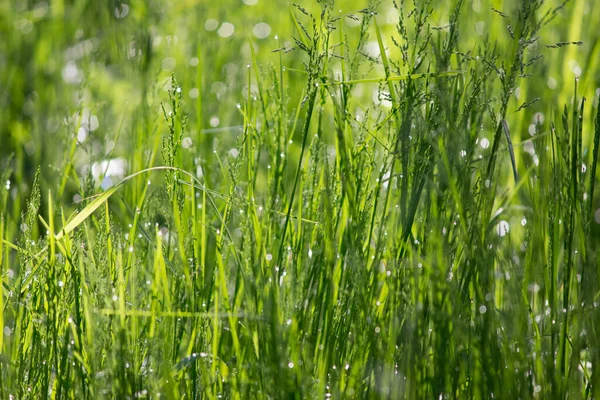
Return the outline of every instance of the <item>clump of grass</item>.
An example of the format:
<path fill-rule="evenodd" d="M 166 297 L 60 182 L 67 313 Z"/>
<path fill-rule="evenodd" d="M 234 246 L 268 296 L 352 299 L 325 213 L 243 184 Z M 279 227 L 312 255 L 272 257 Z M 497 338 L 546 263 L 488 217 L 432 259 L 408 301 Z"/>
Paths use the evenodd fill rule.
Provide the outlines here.
<path fill-rule="evenodd" d="M 119 5 L 113 14 L 99 14 L 131 42 L 102 34 L 82 48 L 86 80 L 69 89 L 79 72 L 69 63 L 63 71 L 65 83 L 51 85 L 75 96 L 68 106 L 60 142 L 44 137 L 38 124 L 54 127 L 41 110 L 27 103 L 27 120 L 13 107 L 2 111 L 13 130 L 0 132 L 16 155 L 0 160 L 0 264 L 3 280 L 0 397 L 239 398 L 598 398 L 598 246 L 596 178 L 600 137 L 599 100 L 589 101 L 593 78 L 563 79 L 561 89 L 550 93 L 548 77 L 564 67 L 551 58 L 581 51 L 591 61 L 597 53 L 557 24 L 557 19 L 578 18 L 579 4 L 528 1 L 485 10 L 479 2 L 371 1 L 356 7 L 330 1 L 290 5 L 280 26 L 292 29 L 269 45 L 258 40 L 230 41 L 245 51 L 240 69 L 237 53 L 218 42 L 232 33 L 210 19 L 205 25 L 212 40 L 181 39 L 168 30 L 199 22 L 198 16 L 173 8 L 157 16 L 141 5 Z M 46 22 L 35 22 L 36 39 L 22 42 L 44 58 L 44 33 L 86 35 L 58 21 L 71 11 L 56 8 Z M 14 94 L 24 76 L 0 72 Z M 10 62 L 22 66 L 15 38 L 7 45 Z M 61 93 L 41 92 L 55 114 Z M 66 166 L 62 177 L 48 173 L 47 164 Z M 127 100 L 128 106 L 107 107 L 108 99 Z M 118 157 L 125 170 L 116 172 L 109 162 Z M 112 186 L 98 187 L 106 175 L 114 179 Z M 24 153 L 32 150 L 38 173 Z M 113 92 L 94 80 L 114 83 Z M 164 69 L 155 79 L 149 71 Z M 127 9 L 133 21 L 122 20 Z"/>

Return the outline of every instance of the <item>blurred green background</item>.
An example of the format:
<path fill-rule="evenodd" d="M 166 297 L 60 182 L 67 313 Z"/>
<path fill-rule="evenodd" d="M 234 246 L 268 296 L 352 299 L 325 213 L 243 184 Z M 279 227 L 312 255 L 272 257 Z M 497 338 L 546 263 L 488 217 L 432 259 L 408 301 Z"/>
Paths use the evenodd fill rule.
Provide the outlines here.
<path fill-rule="evenodd" d="M 428 92 L 435 84 L 416 79 L 416 115 L 427 115 L 429 119 L 413 119 L 417 139 L 439 152 L 430 177 L 410 165 L 400 170 L 393 160 L 386 178 L 387 155 L 355 124 L 343 122 L 348 135 L 355 139 L 355 175 L 346 174 L 344 153 L 332 162 L 328 158 L 341 148 L 333 97 L 324 94 L 315 114 L 326 122 L 313 123 L 305 134 L 319 133 L 311 159 L 298 164 L 304 114 L 298 110 L 307 88 L 306 52 L 291 51 L 297 34 L 292 12 L 310 29 L 310 18 L 299 11 L 318 16 L 322 8 L 319 1 L 298 0 L 299 7 L 291 6 L 286 0 L 109 1 L 0 1 L 0 186 L 1 226 L 6 227 L 5 242 L 27 247 L 27 252 L 18 253 L 18 246 L 6 247 L 6 267 L 2 264 L 7 308 L 6 327 L 15 332 L 3 347 L 12 350 L 11 362 L 17 359 L 24 365 L 29 352 L 17 340 L 25 337 L 34 342 L 23 327 L 32 325 L 39 323 L 40 337 L 57 339 L 46 331 L 45 314 L 39 298 L 50 287 L 55 291 L 56 325 L 63 324 L 66 339 L 70 328 L 65 321 L 73 302 L 59 284 L 63 271 L 72 270 L 64 259 L 55 265 L 54 254 L 34 266 L 47 281 L 30 278 L 30 265 L 39 262 L 32 256 L 54 236 L 39 234 L 45 230 L 41 221 L 33 234 L 22 218 L 38 167 L 41 171 L 42 212 L 30 206 L 29 220 L 35 223 L 38 214 L 70 216 L 82 200 L 114 184 L 121 177 L 164 163 L 160 150 L 169 134 L 168 116 L 172 110 L 168 90 L 180 92 L 187 123 L 175 165 L 203 179 L 195 194 L 210 187 L 220 206 L 210 211 L 198 211 L 194 196 L 187 197 L 182 225 L 163 223 L 173 212 L 181 212 L 169 196 L 173 179 L 162 186 L 162 173 L 143 175 L 151 177 L 153 186 L 141 179 L 129 182 L 118 194 L 123 202 L 111 201 L 110 218 L 91 218 L 74 234 L 77 247 L 87 246 L 101 253 L 96 259 L 92 251 L 79 259 L 80 265 L 93 266 L 97 275 L 106 280 L 91 288 L 94 313 L 111 303 L 116 307 L 116 289 L 124 281 L 116 278 L 115 265 L 126 265 L 132 278 L 120 287 L 134 305 L 155 304 L 154 266 L 173 261 L 175 274 L 164 274 L 165 292 L 179 296 L 185 311 L 192 303 L 197 310 L 214 311 L 211 299 L 243 312 L 265 312 L 256 321 L 242 321 L 243 354 L 234 354 L 235 337 L 226 320 L 206 319 L 202 328 L 224 338 L 211 349 L 218 350 L 226 372 L 226 362 L 241 369 L 250 365 L 248 378 L 239 378 L 248 394 L 260 379 L 260 388 L 273 389 L 273 382 L 285 374 L 289 393 L 297 387 L 319 386 L 319 391 L 330 390 L 326 379 L 312 381 L 314 376 L 329 377 L 335 368 L 345 380 L 334 344 L 351 350 L 357 365 L 346 366 L 352 375 L 350 388 L 366 382 L 365 397 L 381 387 L 379 379 L 386 374 L 368 371 L 385 370 L 390 382 L 399 383 L 393 349 L 401 353 L 401 368 L 412 375 L 413 382 L 422 382 L 422 393 L 433 393 L 427 385 L 447 387 L 454 364 L 474 371 L 462 371 L 452 382 L 464 382 L 464 388 L 453 388 L 454 393 L 467 393 L 473 378 L 491 381 L 489 387 L 506 385 L 505 399 L 518 393 L 539 393 L 532 376 L 521 374 L 533 368 L 540 384 L 566 383 L 553 358 L 559 326 L 564 349 L 572 334 L 586 331 L 588 307 L 574 318 L 565 312 L 573 300 L 594 296 L 578 286 L 577 297 L 564 288 L 581 275 L 571 277 L 569 268 L 563 282 L 547 267 L 566 264 L 564 261 L 586 246 L 592 256 L 599 238 L 600 211 L 595 211 L 597 222 L 589 232 L 579 222 L 591 221 L 587 204 L 578 206 L 577 234 L 560 227 L 554 215 L 539 215 L 550 209 L 564 219 L 578 189 L 583 192 L 589 176 L 582 164 L 581 187 L 572 190 L 567 181 L 578 174 L 579 162 L 590 162 L 598 97 L 600 96 L 600 9 L 593 0 L 546 0 L 543 10 L 559 7 L 525 55 L 542 58 L 528 66 L 526 79 L 518 79 L 518 87 L 509 88 L 507 123 L 516 149 L 516 168 L 524 179 L 516 190 L 503 136 L 501 142 L 500 172 L 494 176 L 494 191 L 483 189 L 481 178 L 486 179 L 481 161 L 490 152 L 503 92 L 498 76 L 491 76 L 483 94 L 470 92 L 483 71 L 491 71 L 481 55 L 494 55 L 494 66 L 505 71 L 519 64 L 513 59 L 518 42 L 510 37 L 518 23 L 522 0 L 463 0 L 456 50 L 444 66 L 466 69 L 456 79 L 441 79 L 435 95 L 447 92 L 455 104 L 443 104 L 449 112 L 439 119 L 427 108 Z M 205 351 L 210 336 L 193 333 L 185 352 L 173 343 L 172 366 L 160 357 L 168 339 L 147 341 L 146 328 L 132 329 L 123 341 L 106 326 L 112 318 L 96 317 L 96 325 L 86 331 L 97 342 L 89 352 L 99 375 L 109 358 L 108 370 L 121 368 L 122 354 L 104 357 L 122 343 L 140 368 L 145 361 L 145 345 L 155 346 L 153 356 L 165 368 L 157 373 L 197 360 L 196 351 Z M 133 221 L 144 208 L 143 217 L 149 231 L 156 224 L 156 243 L 167 225 L 174 234 L 189 240 L 198 254 L 207 253 L 207 280 L 197 284 L 203 291 L 187 288 L 187 259 L 176 254 L 179 244 L 171 244 L 164 258 L 161 244 L 149 252 Z M 551 123 L 560 123 L 566 104 L 569 116 L 578 117 L 575 109 L 581 96 L 587 97 L 582 120 L 582 155 L 569 165 L 569 153 L 549 162 L 550 146 L 535 154 L 534 144 L 540 146 L 556 137 L 549 134 Z M 387 88 L 363 82 L 353 88 L 351 105 L 342 111 L 361 117 L 368 111 L 371 126 L 387 125 L 378 135 L 391 144 L 405 122 L 386 125 L 390 103 L 377 97 Z M 419 74 L 438 64 L 434 53 L 448 40 L 448 26 L 456 1 L 404 0 L 404 15 L 410 15 L 416 5 L 433 9 L 428 24 L 432 27 L 425 64 L 416 69 Z M 359 190 L 393 194 L 381 204 L 374 204 L 372 218 L 363 218 L 373 240 L 348 217 L 349 206 L 337 197 L 355 180 Z M 331 37 L 347 44 L 353 54 L 361 31 L 360 18 L 351 18 L 374 1 L 337 1 L 335 8 L 341 17 Z M 376 18 L 390 62 L 397 62 L 400 75 L 408 63 L 403 63 L 392 38 L 398 40 L 398 12 L 388 0 L 378 2 Z M 357 79 L 386 76 L 373 24 L 369 25 L 365 46 L 360 49 Z M 419 184 L 428 181 L 413 228 L 397 210 L 414 192 L 419 203 Z M 278 272 L 268 263 L 277 256 L 299 271 L 289 286 L 276 285 Z M 246 282 L 233 267 L 238 247 L 249 246 L 248 265 L 252 267 Z M 253 185 L 237 184 L 236 168 L 257 172 L 256 193 Z M 289 246 L 285 235 L 293 206 L 295 212 L 313 212 L 315 221 L 290 222 Z M 226 214 L 237 235 L 231 242 L 224 242 L 219 211 Z M 268 182 L 272 160 L 284 159 L 281 184 Z M 335 57 L 344 52 L 327 56 L 327 75 L 319 78 L 335 79 L 341 64 Z M 289 200 L 296 170 L 303 174 L 298 192 L 314 190 L 307 196 Z M 382 181 L 397 173 L 396 187 L 410 179 L 411 192 L 391 189 Z M 241 145 L 243 123 L 253 124 L 247 140 L 257 140 L 250 150 Z M 268 137 L 273 132 L 260 124 L 280 123 L 284 134 L 280 139 Z M 465 128 L 458 121 L 468 109 L 478 122 Z M 269 349 L 274 360 L 252 356 L 255 346 Z M 544 343 L 544 365 L 538 348 L 524 346 L 533 337 Z M 559 127 L 561 142 L 553 150 L 566 143 L 571 122 Z M 171 375 L 163 374 L 160 383 L 152 374 L 150 382 L 167 389 Z M 303 367 L 285 361 L 287 349 L 306 364 Z M 186 228 L 209 229 L 202 243 Z M 293 264 L 291 245 L 304 256 L 303 264 Z M 272 208 L 260 219 L 244 210 Z M 331 328 L 353 330 L 356 343 Z M 500 363 L 511 361 L 520 378 L 512 382 L 512 371 Z M 178 329 L 179 318 L 162 325 L 164 331 Z M 265 105 L 252 99 L 260 91 L 272 102 Z M 347 319 L 339 304 L 351 305 L 355 313 Z M 398 94 L 408 93 L 411 85 L 397 82 Z M 373 327 L 379 317 L 383 335 L 375 337 Z M 597 340 L 591 333 L 590 346 L 598 360 Z M 427 157 L 410 152 L 410 162 L 418 163 Z M 128 328 L 137 318 L 122 318 L 121 327 Z M 103 251 L 118 237 L 117 252 Z M 348 303 L 327 303 L 340 293 Z M 410 35 L 414 34 L 415 19 L 407 17 Z M 364 215 L 368 215 L 371 198 L 363 199 Z M 71 281 L 66 286 L 80 294 L 79 283 Z M 15 385 L 21 371 L 8 369 Z M 265 234 L 254 242 L 244 242 L 264 229 Z M 113 276 L 107 277 L 103 263 L 107 258 Z M 347 263 L 355 267 L 351 275 L 342 275 Z M 540 170 L 529 168 L 539 153 Z M 224 260 L 215 286 L 217 260 Z M 461 212 L 473 219 L 457 224 Z M 99 387 L 111 389 L 111 375 Z M 429 131 L 438 122 L 444 134 Z M 475 111 L 467 106 L 470 98 L 478 103 Z M 460 295 L 465 303 L 447 305 Z M 541 336 L 534 322 L 545 322 Z M 365 247 L 364 259 L 352 252 Z M 551 175 L 558 171 L 565 177 L 560 182 Z M 538 182 L 553 182 L 552 192 Z M 8 294 L 22 290 L 24 300 Z M 46 345 L 40 338 L 31 351 Z M 205 225 L 195 213 L 209 216 Z M 20 242 L 21 235 L 39 242 Z M 578 371 L 578 352 L 571 370 Z M 18 315 L 31 325 L 18 325 Z M 212 367 L 215 390 L 220 385 Z M 332 168 L 321 176 L 320 165 Z M 316 205 L 304 203 L 314 194 Z M 499 290 L 486 289 L 497 280 Z M 487 361 L 498 369 L 485 371 Z M 332 347 L 321 353 L 323 341 Z M 591 358 L 582 350 L 582 363 Z M 176 124 L 179 129 L 183 119 L 180 112 Z M 427 41 L 420 37 L 410 47 Z M 455 183 L 463 192 L 449 190 Z M 593 204 L 589 210 L 600 210 L 600 204 Z M 285 314 L 286 327 L 278 331 Z M 110 223 L 125 228 L 112 230 Z M 336 393 L 344 395 L 343 383 Z M 403 279 L 390 278 L 392 271 Z M 561 315 L 557 326 L 553 314 Z M 284 138 L 285 151 L 278 151 Z M 587 267 L 596 259 L 586 258 Z M 251 154 L 237 158 L 243 150 Z M 559 306 L 560 295 L 567 301 Z"/>
<path fill-rule="evenodd" d="M 160 103 L 166 100 L 166 91 L 173 73 L 184 91 L 184 109 L 189 115 L 188 131 L 194 147 L 192 158 L 212 151 L 216 140 L 227 143 L 234 142 L 242 116 L 235 106 L 246 97 L 249 76 L 246 66 L 252 62 L 250 43 L 254 46 L 257 62 L 261 68 L 278 61 L 279 53 L 271 53 L 276 48 L 292 45 L 293 26 L 287 1 L 244 0 L 215 2 L 203 0 L 170 2 L 162 1 L 49 1 L 1 1 L 0 7 L 0 164 L 5 167 L 10 154 L 14 154 L 13 199 L 27 192 L 36 167 L 41 165 L 44 185 L 59 181 L 66 171 L 64 162 L 73 150 L 76 170 L 110 157 L 127 157 L 136 146 L 155 139 L 154 132 L 165 133 Z M 521 99 L 539 97 L 556 105 L 557 110 L 571 99 L 575 75 L 580 75 L 579 92 L 594 100 L 600 78 L 597 22 L 600 18 L 600 10 L 592 1 L 572 0 L 560 11 L 550 30 L 546 29 L 538 46 L 565 41 L 583 41 L 582 45 L 543 50 L 544 61 L 536 65 L 533 75 L 521 90 Z M 470 28 L 470 32 L 462 31 L 460 39 L 462 49 L 474 49 L 495 42 L 500 49 L 510 41 L 505 22 L 492 8 L 509 12 L 519 1 L 466 0 L 470 12 L 463 12 L 461 26 Z M 377 19 L 386 35 L 394 33 L 398 15 L 390 2 L 383 1 Z M 304 84 L 302 77 L 290 71 L 285 86 L 290 97 L 300 97 Z M 442 27 L 447 23 L 450 10 L 436 3 L 430 24 Z M 284 66 L 302 69 L 302 53 L 296 51 L 282 54 Z M 355 13 L 366 5 L 367 1 L 343 1 L 336 4 L 341 13 Z M 527 128 L 536 109 L 519 115 L 517 136 L 527 137 Z M 357 35 L 358 23 L 345 18 L 350 42 Z M 315 1 L 304 1 L 299 5 L 318 14 L 319 4 Z M 137 159 L 128 166 L 128 173 L 149 166 Z M 365 51 L 378 55 L 375 37 Z M 78 189 L 70 177 L 67 187 L 72 196 Z M 390 57 L 394 59 L 396 48 L 389 44 Z M 371 72 L 375 76 L 382 76 L 378 66 Z M 255 79 L 252 75 L 250 85 L 255 90 Z M 560 1 L 549 1 L 548 5 L 559 5 Z M 73 149 L 73 137 L 80 139 Z M 364 90 L 367 101 L 372 97 Z"/>

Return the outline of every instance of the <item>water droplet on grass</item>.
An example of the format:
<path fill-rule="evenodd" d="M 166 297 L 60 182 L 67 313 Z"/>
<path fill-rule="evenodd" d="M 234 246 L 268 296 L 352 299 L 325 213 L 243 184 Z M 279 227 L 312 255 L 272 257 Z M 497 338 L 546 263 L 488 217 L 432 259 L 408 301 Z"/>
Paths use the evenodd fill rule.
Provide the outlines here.
<path fill-rule="evenodd" d="M 218 20 L 214 19 L 208 19 L 205 23 L 205 25 L 204 26 L 207 31 L 213 31 L 217 29 L 219 23 Z"/>
<path fill-rule="evenodd" d="M 499 236 L 502 237 L 506 236 L 509 232 L 510 228 L 510 226 L 508 222 L 504 220 L 501 220 L 496 227 L 496 231 Z"/>
<path fill-rule="evenodd" d="M 124 18 L 128 15 L 129 11 L 129 5 L 123 3 L 121 4 L 115 8 L 115 10 L 114 14 L 116 18 L 120 19 Z"/>
<path fill-rule="evenodd" d="M 485 22 L 483 21 L 478 21 L 475 25 L 475 29 L 478 35 L 483 35 L 485 31 Z"/>
<path fill-rule="evenodd" d="M 271 28 L 269 24 L 262 22 L 257 24 L 256 24 L 253 29 L 253 34 L 259 39 L 263 39 L 267 38 L 270 34 L 271 32 Z"/>
<path fill-rule="evenodd" d="M 530 124 L 528 128 L 528 133 L 532 136 L 534 136 L 536 133 L 536 125 L 534 124 Z"/>
<path fill-rule="evenodd" d="M 161 67 L 164 71 L 172 71 L 176 66 L 176 62 L 175 58 L 171 57 L 167 57 L 162 60 Z"/>
<path fill-rule="evenodd" d="M 538 293 L 540 289 L 540 285 L 534 282 L 534 283 L 528 285 L 527 290 L 532 293 Z"/>
<path fill-rule="evenodd" d="M 65 66 L 62 71 L 62 76 L 63 80 L 67 83 L 71 83 L 72 84 L 81 82 L 83 78 L 83 74 L 74 61 L 70 61 Z"/>
<path fill-rule="evenodd" d="M 594 214 L 594 221 L 598 224 L 600 224 L 600 209 L 597 209 Z"/>
<path fill-rule="evenodd" d="M 209 122 L 209 123 L 212 128 L 216 128 L 217 127 L 220 125 L 220 119 L 216 116 L 212 116 Z"/>
<path fill-rule="evenodd" d="M 227 38 L 231 36 L 234 32 L 235 28 L 234 25 L 228 22 L 224 22 L 221 26 L 217 32 L 217 33 L 220 37 Z"/>
<path fill-rule="evenodd" d="M 543 124 L 545 120 L 545 115 L 541 112 L 536 112 L 533 117 L 533 122 L 536 124 Z"/>

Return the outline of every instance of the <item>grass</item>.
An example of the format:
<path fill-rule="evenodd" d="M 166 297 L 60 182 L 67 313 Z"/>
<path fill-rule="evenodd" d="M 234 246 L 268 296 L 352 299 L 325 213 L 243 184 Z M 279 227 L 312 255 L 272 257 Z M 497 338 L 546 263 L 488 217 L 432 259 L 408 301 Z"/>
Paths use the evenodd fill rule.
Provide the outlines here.
<path fill-rule="evenodd" d="M 320 2 L 224 2 L 218 7 L 201 2 L 74 2 L 0 2 L 0 167 L 0 263 L 1 273 L 0 398 L 503 398 L 599 398 L 600 197 L 596 186 L 600 135 L 598 104 L 600 38 L 594 28 L 600 11 L 584 0 L 478 1 L 452 0 Z"/>

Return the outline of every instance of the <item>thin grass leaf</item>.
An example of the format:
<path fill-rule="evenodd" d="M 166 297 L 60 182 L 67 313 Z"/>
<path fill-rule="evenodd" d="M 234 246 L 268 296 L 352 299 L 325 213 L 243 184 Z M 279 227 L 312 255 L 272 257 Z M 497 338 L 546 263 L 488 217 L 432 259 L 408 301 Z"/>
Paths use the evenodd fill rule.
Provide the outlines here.
<path fill-rule="evenodd" d="M 583 42 L 581 41 L 574 41 L 572 42 L 558 42 L 553 44 L 549 44 L 545 45 L 545 47 L 555 49 L 563 47 L 572 45 L 579 46 L 583 45 Z"/>
<path fill-rule="evenodd" d="M 507 142 L 513 173 L 513 175 L 515 182 L 518 182 L 518 178 L 517 173 L 516 164 L 513 146 L 507 121 L 503 119 L 501 121 L 502 126 Z"/>

